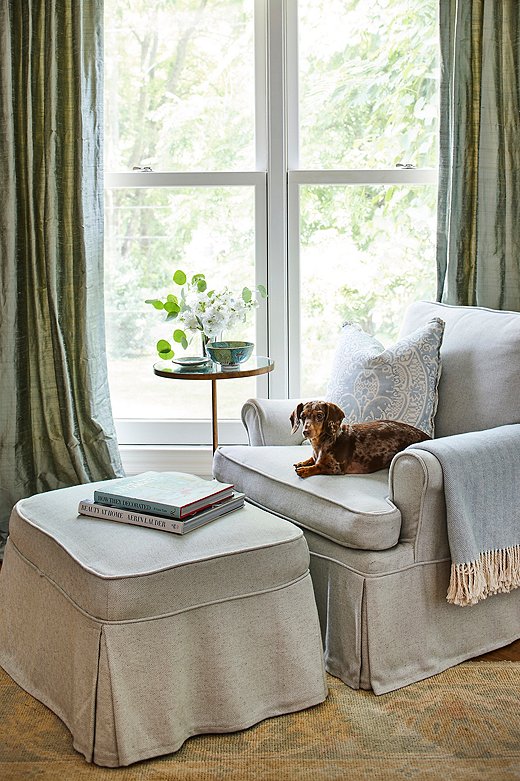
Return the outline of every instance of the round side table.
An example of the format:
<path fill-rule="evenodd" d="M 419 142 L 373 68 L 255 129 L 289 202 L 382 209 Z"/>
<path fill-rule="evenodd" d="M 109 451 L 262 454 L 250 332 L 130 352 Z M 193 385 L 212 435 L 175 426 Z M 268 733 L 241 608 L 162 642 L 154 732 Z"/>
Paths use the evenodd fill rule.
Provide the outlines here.
<path fill-rule="evenodd" d="M 154 374 L 168 379 L 183 380 L 210 380 L 212 391 L 212 447 L 214 453 L 218 445 L 217 389 L 217 381 L 262 375 L 271 372 L 274 368 L 274 361 L 267 357 L 253 355 L 250 359 L 229 370 L 223 370 L 219 364 L 211 362 L 197 366 L 178 366 L 168 361 L 156 362 L 153 367 Z"/>

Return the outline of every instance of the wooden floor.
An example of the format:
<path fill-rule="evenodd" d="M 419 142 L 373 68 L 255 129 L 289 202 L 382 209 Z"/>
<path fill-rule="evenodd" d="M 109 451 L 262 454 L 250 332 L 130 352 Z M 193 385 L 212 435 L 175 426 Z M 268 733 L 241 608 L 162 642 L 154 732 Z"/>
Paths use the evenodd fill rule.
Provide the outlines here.
<path fill-rule="evenodd" d="M 520 640 L 518 640 L 509 645 L 476 658 L 477 659 L 487 661 L 513 661 L 517 662 L 520 661 Z"/>

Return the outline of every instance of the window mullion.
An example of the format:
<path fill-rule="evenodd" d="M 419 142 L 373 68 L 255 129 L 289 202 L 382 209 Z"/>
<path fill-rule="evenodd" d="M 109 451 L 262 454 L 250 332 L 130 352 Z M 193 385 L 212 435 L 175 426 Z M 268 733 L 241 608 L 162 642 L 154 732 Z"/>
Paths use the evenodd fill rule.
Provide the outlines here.
<path fill-rule="evenodd" d="M 300 331 L 300 220 L 299 185 L 292 181 L 293 171 L 299 168 L 299 95 L 298 68 L 298 11 L 297 0 L 286 0 L 286 92 L 287 140 L 287 153 L 288 175 L 287 179 L 288 197 L 288 318 L 288 339 L 289 347 L 288 366 L 289 376 L 288 393 L 289 397 L 297 397 L 300 392 L 300 362 L 301 358 Z"/>
<path fill-rule="evenodd" d="M 268 0 L 267 94 L 268 114 L 269 118 L 268 137 L 267 217 L 269 227 L 267 240 L 268 246 L 268 266 L 269 300 L 268 315 L 269 339 L 269 356 L 274 359 L 277 369 L 269 375 L 269 395 L 274 398 L 285 398 L 288 392 L 288 289 L 287 243 L 287 163 L 285 93 L 285 0 Z"/>
<path fill-rule="evenodd" d="M 268 163 L 268 127 L 267 104 L 267 31 L 268 0 L 255 0 L 254 6 L 255 44 L 255 148 L 256 170 L 266 172 Z"/>

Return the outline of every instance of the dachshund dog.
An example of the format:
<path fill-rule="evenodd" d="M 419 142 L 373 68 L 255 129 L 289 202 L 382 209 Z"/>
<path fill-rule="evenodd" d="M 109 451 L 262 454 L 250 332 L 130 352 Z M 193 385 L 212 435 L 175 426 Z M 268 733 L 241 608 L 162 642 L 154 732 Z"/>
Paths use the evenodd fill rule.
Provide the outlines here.
<path fill-rule="evenodd" d="M 349 425 L 343 424 L 344 412 L 340 407 L 333 403 L 322 401 L 312 401 L 304 404 L 300 402 L 289 418 L 294 434 L 302 423 L 304 437 L 310 441 L 313 453 L 312 458 L 294 464 L 297 475 L 304 478 L 320 474 L 340 475 L 345 474 L 368 474 L 382 469 L 388 466 L 395 454 L 412 444 L 431 439 L 424 432 L 408 424 L 390 420 L 380 420 Z"/>

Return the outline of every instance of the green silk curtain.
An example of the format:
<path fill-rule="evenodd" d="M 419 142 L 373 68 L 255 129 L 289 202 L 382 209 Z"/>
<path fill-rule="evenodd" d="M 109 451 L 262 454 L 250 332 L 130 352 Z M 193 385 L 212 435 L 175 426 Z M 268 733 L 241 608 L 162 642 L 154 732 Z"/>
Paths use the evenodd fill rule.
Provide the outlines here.
<path fill-rule="evenodd" d="M 103 282 L 102 82 L 102 2 L 92 0 L 0 0 L 0 263 L 1 285 L 0 325 L 0 543 L 6 539 L 9 512 L 17 499 L 42 491 L 123 475 L 113 422 L 107 378 L 104 327 Z"/>
<path fill-rule="evenodd" d="M 516 0 L 440 0 L 441 82 L 439 200 L 438 219 L 438 299 L 450 304 L 479 305 L 497 309 L 520 310 L 520 2 Z"/>

